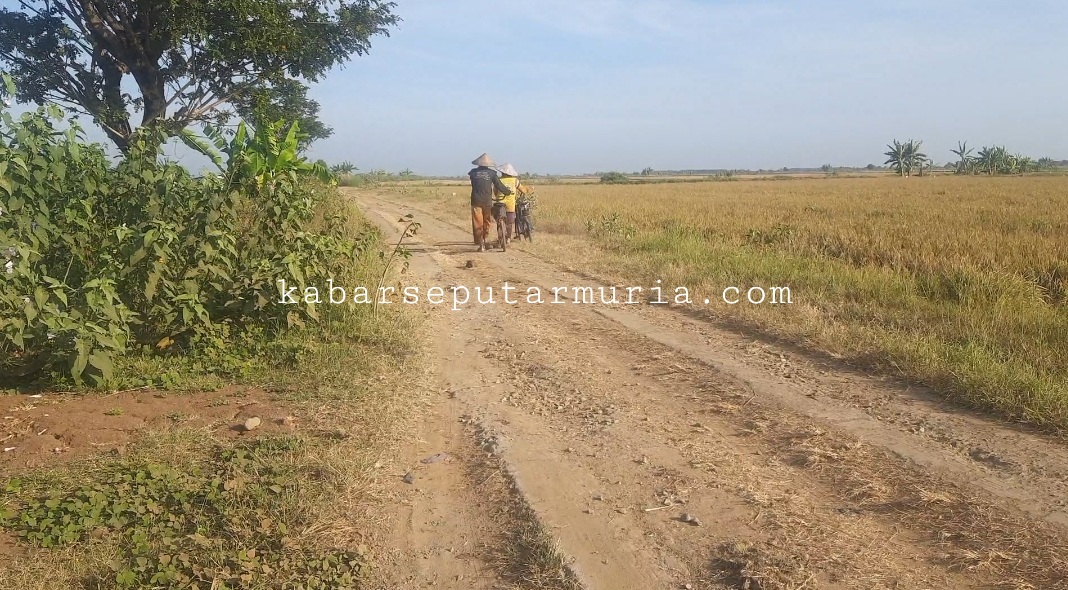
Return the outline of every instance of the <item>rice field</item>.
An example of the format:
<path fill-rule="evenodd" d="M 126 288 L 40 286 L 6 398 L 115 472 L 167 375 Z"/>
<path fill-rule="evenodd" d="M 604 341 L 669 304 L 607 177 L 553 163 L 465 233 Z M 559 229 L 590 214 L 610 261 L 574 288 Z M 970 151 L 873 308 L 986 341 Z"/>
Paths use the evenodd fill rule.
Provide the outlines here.
<path fill-rule="evenodd" d="M 930 384 L 948 397 L 1007 418 L 1059 430 L 1068 429 L 1068 176 L 972 177 L 937 176 L 922 178 L 871 177 L 627 185 L 567 184 L 538 187 L 537 234 L 530 250 L 586 272 L 642 285 L 687 286 L 700 312 L 875 368 Z M 423 205 L 465 224 L 468 199 L 463 187 L 428 186 L 398 188 Z M 792 305 L 725 305 L 719 295 L 728 286 L 738 286 L 743 294 L 751 286 L 789 286 Z"/>

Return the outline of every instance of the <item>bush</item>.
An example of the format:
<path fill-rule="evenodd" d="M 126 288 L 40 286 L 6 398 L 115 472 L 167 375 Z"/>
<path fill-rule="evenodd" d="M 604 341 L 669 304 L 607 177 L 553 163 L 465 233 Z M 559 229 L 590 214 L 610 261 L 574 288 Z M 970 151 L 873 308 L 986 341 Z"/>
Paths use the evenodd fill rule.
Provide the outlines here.
<path fill-rule="evenodd" d="M 362 174 L 342 174 L 339 177 L 338 185 L 346 187 L 356 187 L 360 188 L 368 186 L 372 184 L 370 180 L 368 180 L 367 176 Z"/>
<path fill-rule="evenodd" d="M 195 178 L 179 165 L 159 162 L 158 147 L 165 137 L 150 130 L 142 133 L 118 165 L 110 165 L 101 146 L 86 144 L 77 125 L 62 133 L 52 124 L 64 116 L 59 107 L 47 106 L 16 119 L 0 110 L 0 262 L 5 279 L 0 285 L 0 381 L 27 380 L 61 369 L 81 384 L 86 376 L 99 385 L 109 379 L 115 358 L 137 343 L 161 351 L 188 347 L 202 340 L 222 341 L 235 331 L 255 327 L 271 334 L 319 317 L 315 303 L 302 301 L 305 285 L 324 285 L 334 269 L 359 255 L 371 241 L 346 238 L 340 218 L 323 212 L 322 203 L 333 188 L 296 172 L 316 168 L 295 157 L 288 142 L 267 142 L 241 136 L 230 144 L 228 174 Z M 280 304 L 279 279 L 296 289 L 298 304 Z"/>
<path fill-rule="evenodd" d="M 610 172 L 603 174 L 600 178 L 600 182 L 607 184 L 625 184 L 630 182 L 630 179 L 625 174 L 618 172 Z"/>
<path fill-rule="evenodd" d="M 303 543 L 293 533 L 311 525 L 314 513 L 294 501 L 301 493 L 326 501 L 337 491 L 326 480 L 303 486 L 326 466 L 305 455 L 314 444 L 297 437 L 271 437 L 238 444 L 231 448 L 217 446 L 208 460 L 178 467 L 150 461 L 114 461 L 95 470 L 83 484 L 40 490 L 34 481 L 9 480 L 0 490 L 0 524 L 28 543 L 41 548 L 79 549 L 95 540 L 116 543 L 117 554 L 112 562 L 94 563 L 80 588 L 231 588 L 324 589 L 359 588 L 367 566 L 363 557 L 341 549 L 326 550 Z"/>

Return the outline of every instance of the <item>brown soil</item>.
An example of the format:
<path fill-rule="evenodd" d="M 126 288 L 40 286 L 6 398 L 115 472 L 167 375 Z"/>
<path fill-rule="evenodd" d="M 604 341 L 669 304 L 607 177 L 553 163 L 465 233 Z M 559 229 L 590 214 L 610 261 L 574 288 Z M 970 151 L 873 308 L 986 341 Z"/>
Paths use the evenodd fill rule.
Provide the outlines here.
<path fill-rule="evenodd" d="M 355 194 L 369 214 L 396 237 L 401 215 L 414 212 L 422 226 L 411 248 L 415 255 L 404 285 L 441 286 L 518 286 L 518 305 L 424 306 L 434 329 L 436 406 L 422 416 L 425 442 L 408 450 L 409 459 L 453 448 L 453 462 L 420 466 L 414 488 L 398 480 L 405 502 L 394 503 L 397 526 L 389 543 L 412 558 L 396 560 L 387 570 L 413 588 L 432 584 L 446 588 L 567 587 L 533 583 L 503 574 L 537 561 L 512 554 L 510 563 L 494 563 L 488 551 L 445 555 L 439 550 L 523 526 L 521 515 L 498 518 L 467 476 L 481 457 L 456 450 L 475 443 L 457 421 L 462 416 L 495 436 L 499 459 L 537 520 L 552 534 L 586 588 L 1068 588 L 1068 457 L 1063 442 L 950 407 L 929 392 L 860 374 L 802 351 L 720 326 L 677 309 L 652 305 L 614 306 L 521 303 L 526 286 L 599 286 L 597 282 L 534 257 L 516 243 L 506 252 L 474 253 L 468 228 L 437 220 L 390 195 Z"/>
<path fill-rule="evenodd" d="M 209 428 L 226 437 L 251 436 L 290 431 L 296 421 L 284 421 L 288 414 L 263 391 L 231 388 L 213 393 L 179 394 L 143 390 L 101 395 L 42 394 L 35 396 L 0 396 L 0 437 L 4 451 L 0 455 L 0 477 L 22 471 L 60 463 L 98 452 L 124 453 L 127 444 L 146 431 L 176 426 Z M 246 418 L 260 417 L 262 425 L 246 433 L 243 427 Z"/>

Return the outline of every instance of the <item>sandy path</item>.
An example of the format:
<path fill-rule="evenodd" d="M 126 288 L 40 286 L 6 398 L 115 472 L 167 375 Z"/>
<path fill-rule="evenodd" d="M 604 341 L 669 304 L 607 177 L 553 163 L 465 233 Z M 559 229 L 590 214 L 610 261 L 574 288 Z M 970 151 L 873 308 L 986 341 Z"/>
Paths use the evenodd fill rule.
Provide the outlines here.
<path fill-rule="evenodd" d="M 449 449 L 452 462 L 420 466 L 415 485 L 398 480 L 397 495 L 407 494 L 410 504 L 399 504 L 391 544 L 397 549 L 390 574 L 412 587 L 481 588 L 534 587 L 492 548 L 517 526 L 485 491 L 477 465 L 486 459 L 470 429 L 472 424 L 496 437 L 495 457 L 572 564 L 571 568 L 586 588 L 759 588 L 899 588 L 1068 587 L 1065 499 L 1068 495 L 1068 461 L 1063 444 L 942 406 L 930 395 L 853 373 L 786 348 L 718 328 L 674 309 L 649 305 L 605 306 L 522 302 L 527 287 L 573 286 L 601 286 L 512 247 L 507 253 L 473 253 L 467 229 L 433 219 L 390 196 L 355 193 L 369 215 L 395 236 L 399 216 L 413 211 L 423 225 L 411 248 L 415 255 L 407 284 L 469 287 L 513 285 L 515 304 L 468 305 L 454 312 L 446 304 L 429 309 L 435 340 L 434 387 L 441 393 L 423 421 L 426 434 L 399 461 L 411 464 L 418 457 Z M 471 551 L 455 552 L 464 539 Z"/>

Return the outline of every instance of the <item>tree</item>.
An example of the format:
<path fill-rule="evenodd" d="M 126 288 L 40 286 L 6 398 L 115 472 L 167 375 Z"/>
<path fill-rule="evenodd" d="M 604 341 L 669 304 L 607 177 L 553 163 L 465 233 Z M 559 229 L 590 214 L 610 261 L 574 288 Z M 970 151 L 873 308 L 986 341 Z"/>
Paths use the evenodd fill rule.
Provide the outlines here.
<path fill-rule="evenodd" d="M 625 174 L 618 172 L 608 172 L 600 175 L 600 182 L 607 184 L 625 184 L 630 182 L 630 180 Z"/>
<path fill-rule="evenodd" d="M 915 167 L 920 166 L 922 175 L 922 167 L 927 159 L 927 155 L 919 151 L 923 141 L 915 141 L 911 139 L 903 143 L 895 139 L 892 144 L 887 145 L 888 151 L 883 154 L 889 157 L 885 164 L 890 165 L 891 169 L 899 173 L 900 176 L 907 177 L 911 175 L 911 172 Z"/>
<path fill-rule="evenodd" d="M 1037 164 L 1032 158 L 1021 154 L 1016 154 L 1014 157 L 1017 167 L 1017 172 L 1021 174 L 1029 173 L 1037 170 Z"/>
<path fill-rule="evenodd" d="M 130 109 L 142 112 L 140 126 L 158 125 L 170 136 L 201 122 L 221 123 L 235 112 L 255 125 L 275 121 L 279 115 L 298 120 L 308 134 L 324 138 L 331 131 L 317 120 L 318 105 L 306 97 L 306 82 L 315 82 L 333 67 L 342 66 L 351 56 L 367 54 L 372 36 L 387 33 L 400 19 L 392 13 L 396 4 L 379 0 L 279 0 L 268 2 L 237 0 L 21 0 L 19 10 L 0 9 L 0 62 L 9 66 L 18 83 L 18 101 L 42 104 L 53 101 L 90 115 L 120 150 L 128 150 L 134 133 Z M 127 94 L 122 83 L 131 76 L 138 96 Z"/>
<path fill-rule="evenodd" d="M 345 161 L 334 165 L 330 168 L 333 173 L 340 176 L 352 174 L 359 169 L 352 163 L 348 161 Z"/>
<path fill-rule="evenodd" d="M 921 177 L 925 168 L 928 164 L 930 160 L 926 154 L 920 151 L 923 141 L 915 141 L 910 139 L 906 145 L 909 159 L 909 168 L 910 172 L 914 168 L 919 168 Z"/>
<path fill-rule="evenodd" d="M 925 172 L 929 173 L 934 165 L 934 160 L 921 153 L 918 153 L 915 158 L 914 165 L 918 170 L 920 178 Z"/>
<path fill-rule="evenodd" d="M 1047 157 L 1043 157 L 1038 160 L 1037 164 L 1037 168 L 1041 170 L 1048 171 L 1054 170 L 1056 166 L 1052 158 Z"/>
<path fill-rule="evenodd" d="M 976 158 L 970 154 L 975 150 L 972 148 L 967 148 L 967 142 L 962 142 L 958 141 L 958 148 L 950 151 L 959 157 L 954 169 L 956 174 L 971 174 L 975 168 Z"/>
<path fill-rule="evenodd" d="M 986 172 L 989 175 L 999 174 L 1007 171 L 1009 167 L 1008 164 L 1009 157 L 1006 148 L 1002 147 L 984 147 L 979 151 L 976 163 L 979 169 Z"/>
<path fill-rule="evenodd" d="M 902 143 L 895 139 L 892 143 L 887 145 L 888 151 L 883 154 L 889 158 L 883 163 L 890 166 L 891 170 L 895 171 L 902 177 L 906 176 L 910 166 L 910 162 L 906 144 Z"/>
<path fill-rule="evenodd" d="M 650 167 L 646 167 L 641 171 L 640 175 L 643 176 L 649 176 L 653 174 L 654 174 L 654 169 Z"/>
<path fill-rule="evenodd" d="M 330 136 L 333 130 L 317 118 L 321 106 L 315 101 L 307 97 L 308 86 L 296 80 L 286 79 L 275 84 L 269 88 L 255 89 L 244 95 L 235 97 L 234 103 L 238 113 L 255 127 L 281 120 L 294 120 L 299 121 L 304 137 L 299 144 L 302 149 L 307 148 L 310 143 L 318 139 L 324 139 Z"/>

